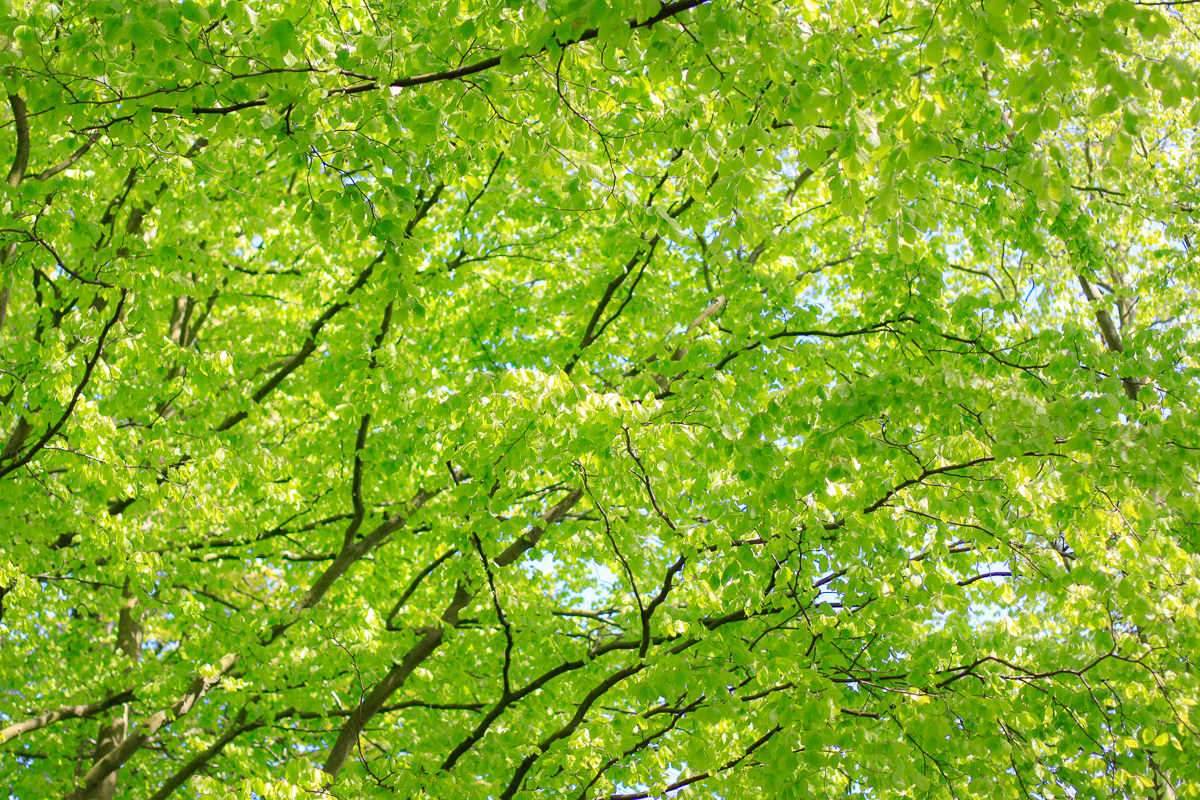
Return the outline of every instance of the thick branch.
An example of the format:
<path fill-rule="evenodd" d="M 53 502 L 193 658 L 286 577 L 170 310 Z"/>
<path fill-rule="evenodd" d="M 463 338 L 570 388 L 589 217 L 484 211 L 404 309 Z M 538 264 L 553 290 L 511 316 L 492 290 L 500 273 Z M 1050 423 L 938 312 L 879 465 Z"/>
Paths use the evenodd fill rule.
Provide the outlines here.
<path fill-rule="evenodd" d="M 302 366 L 316 350 L 318 345 L 318 337 L 325 325 L 343 310 L 351 305 L 351 300 L 331 304 L 316 320 L 310 324 L 305 340 L 299 351 L 289 358 L 284 363 L 251 397 L 253 404 L 258 405 L 280 385 L 285 379 Z M 377 265 L 381 262 L 387 253 L 380 253 L 359 275 L 356 280 L 346 292 L 346 296 L 351 296 L 365 285 Z M 249 412 L 245 410 L 240 410 L 226 417 L 214 430 L 220 432 L 229 430 L 248 418 Z"/>
<path fill-rule="evenodd" d="M 8 726 L 0 731 L 0 743 L 6 742 L 23 734 L 46 727 L 57 722 L 70 719 L 90 717 L 134 699 L 133 691 L 127 690 L 101 701 L 85 704 L 67 706 L 43 713 L 35 717 Z"/>
<path fill-rule="evenodd" d="M 504 793 L 500 796 L 500 800 L 511 800 L 520 788 L 526 776 L 537 760 L 549 750 L 555 742 L 570 737 L 580 725 L 593 704 L 610 690 L 628 678 L 643 670 L 647 665 L 642 660 L 614 672 L 588 693 L 579 704 L 573 717 L 564 725 L 538 744 L 537 751 L 527 756 L 518 767 Z"/>
<path fill-rule="evenodd" d="M 97 131 L 92 134 L 85 143 L 76 149 L 72 154 L 62 161 L 55 165 L 39 173 L 29 176 L 34 180 L 44 181 L 68 169 L 72 166 L 89 151 L 98 139 L 100 138 L 101 132 Z"/>
<path fill-rule="evenodd" d="M 97 762 L 81 780 L 76 790 L 67 796 L 67 800 L 79 800 L 113 771 L 118 768 L 164 726 L 185 714 L 240 661 L 241 655 L 230 654 L 221 659 L 219 673 L 213 677 L 197 677 L 188 691 L 172 706 L 153 715 L 118 747 Z M 356 562 L 393 532 L 407 523 L 407 517 L 397 514 L 380 525 L 369 535 L 345 548 L 332 565 L 325 570 L 297 605 L 291 620 L 274 626 L 270 634 L 262 641 L 263 646 L 271 644 L 298 620 L 304 611 L 316 605 L 332 585 Z M 438 492 L 421 492 L 413 502 L 414 509 L 421 506 Z"/>
<path fill-rule="evenodd" d="M 1087 279 L 1081 274 L 1079 280 L 1084 293 L 1088 300 L 1095 304 L 1095 316 L 1103 338 L 1108 349 L 1119 354 L 1124 351 L 1124 346 L 1118 329 L 1107 309 L 1099 304 L 1100 297 L 1091 286 Z"/>
<path fill-rule="evenodd" d="M 290 620 L 273 626 L 271 633 L 264 641 L 263 645 L 272 643 L 298 621 L 304 612 L 317 604 L 333 584 L 352 566 L 384 540 L 387 536 L 403 527 L 408 521 L 408 513 L 399 513 L 387 519 L 366 536 L 351 542 L 345 546 L 334 561 L 318 578 L 297 604 Z M 431 492 L 421 491 L 414 499 L 410 508 L 410 513 L 419 509 L 430 499 L 438 494 L 440 490 Z"/>
<path fill-rule="evenodd" d="M 1108 311 L 1100 301 L 1100 298 L 1086 278 L 1080 273 L 1079 280 L 1086 297 L 1094 305 L 1094 314 L 1107 348 L 1112 352 L 1120 354 L 1124 352 L 1124 344 L 1119 330 Z M 1121 380 L 1127 396 L 1132 400 L 1136 400 L 1140 387 L 1140 383 L 1136 378 L 1124 377 Z M 1122 311 L 1125 312 L 1125 306 L 1121 305 Z"/>
<path fill-rule="evenodd" d="M 215 757 L 235 738 L 243 733 L 260 727 L 265 723 L 260 721 L 244 724 L 246 713 L 244 708 L 238 715 L 232 726 L 212 745 L 196 756 L 163 783 L 159 790 L 152 795 L 150 800 L 164 800 Z"/>
<path fill-rule="evenodd" d="M 385 629 L 390 630 L 398 630 L 393 625 L 393 620 L 425 579 L 431 574 L 443 563 L 458 552 L 457 548 L 450 548 L 438 558 L 419 572 L 417 576 L 413 579 L 389 612 L 385 620 Z"/>
<path fill-rule="evenodd" d="M 472 64 L 445 71 L 397 78 L 390 82 L 389 86 L 395 88 L 404 88 L 448 80 L 456 80 L 493 69 L 501 65 L 502 57 L 496 56 Z M 708 0 L 682 0 L 679 2 L 664 4 L 656 14 L 641 22 L 631 19 L 626 22 L 633 29 L 652 26 L 662 21 L 703 4 Z M 597 38 L 601 33 L 598 28 L 584 30 L 577 38 L 557 44 L 562 49 Z M 378 83 L 373 82 L 345 90 L 345 93 L 371 91 L 380 88 Z M 545 51 L 537 53 L 522 54 L 522 57 L 531 57 Z"/>
<path fill-rule="evenodd" d="M 376 684 L 343 726 L 324 766 L 324 771 L 332 776 L 336 776 L 355 747 L 366 723 L 382 708 L 388 697 L 403 685 L 412 672 L 438 648 L 444 639 L 445 626 L 438 626 L 429 632 L 406 653 L 401 662 L 392 667 L 382 680 Z M 457 625 L 459 612 L 469 604 L 474 595 L 460 584 L 453 599 L 440 618 L 448 627 Z"/>
<path fill-rule="evenodd" d="M 211 677 L 197 676 L 187 691 L 168 708 L 160 710 L 147 719 L 123 742 L 94 764 L 77 784 L 76 788 L 65 796 L 65 800 L 78 800 L 83 797 L 121 765 L 167 724 L 187 714 L 240 660 L 237 655 L 229 654 L 222 658 L 218 665 L 217 674 Z"/>
<path fill-rule="evenodd" d="M 7 182 L 14 188 L 18 187 L 25 176 L 27 170 L 30 154 L 30 132 L 27 115 L 27 108 L 25 100 L 17 95 L 9 94 L 8 98 L 13 115 L 17 136 L 17 142 L 13 162 L 7 177 Z"/>
<path fill-rule="evenodd" d="M 660 593 L 652 599 L 641 614 L 642 640 L 639 649 L 639 657 L 644 659 L 647 655 L 651 642 L 651 619 L 655 611 L 666 599 L 673 587 L 673 581 L 675 577 L 683 568 L 686 562 L 686 556 L 682 556 L 668 568 Z"/>
<path fill-rule="evenodd" d="M 254 394 L 251 399 L 255 405 L 259 404 L 310 357 L 317 347 L 319 334 L 326 324 L 352 303 L 348 300 L 331 304 L 323 314 L 311 324 L 305 341 L 298 352 L 289 358 L 284 363 Z M 444 188 L 444 184 L 438 184 L 417 209 L 413 217 L 406 226 L 404 236 L 409 238 L 416 226 L 422 221 L 437 202 Z M 359 275 L 356 281 L 346 292 L 348 297 L 364 286 L 378 264 L 387 256 L 385 251 L 379 254 Z M 220 432 L 228 430 L 248 418 L 250 412 L 242 410 L 228 416 L 213 430 Z M 384 324 L 390 326 L 390 305 Z M 387 334 L 385 329 L 379 341 Z"/>
<path fill-rule="evenodd" d="M 372 689 L 368 696 L 342 728 L 324 767 L 327 773 L 336 776 L 353 750 L 366 723 L 377 713 L 389 696 L 402 686 L 409 675 L 435 651 L 444 640 L 445 626 L 438 626 L 427 633 L 409 651 Z M 536 545 L 544 533 L 545 528 L 561 519 L 582 497 L 582 491 L 574 488 L 568 495 L 543 516 L 543 526 L 535 526 L 493 560 L 493 564 L 502 568 L 516 561 L 519 556 Z M 441 617 L 446 626 L 457 626 L 459 612 L 471 602 L 475 593 L 460 583 L 453 599 Z"/>
<path fill-rule="evenodd" d="M 17 141 L 13 163 L 7 178 L 8 183 L 14 188 L 18 187 L 24 177 L 30 154 L 30 138 L 25 99 L 11 93 L 8 97 L 13 114 L 17 137 Z M 10 296 L 10 288 L 6 283 L 0 286 L 0 332 L 4 328 Z M 0 266 L 15 254 L 17 245 L 15 243 L 0 249 Z"/>
<path fill-rule="evenodd" d="M 583 490 L 577 488 L 571 490 L 562 500 L 543 516 L 543 524 L 539 526 L 534 526 L 525 534 L 494 558 L 493 562 L 500 567 L 505 567 L 513 563 L 528 550 L 534 548 L 545 533 L 545 529 L 561 520 L 579 500 L 583 495 Z"/>

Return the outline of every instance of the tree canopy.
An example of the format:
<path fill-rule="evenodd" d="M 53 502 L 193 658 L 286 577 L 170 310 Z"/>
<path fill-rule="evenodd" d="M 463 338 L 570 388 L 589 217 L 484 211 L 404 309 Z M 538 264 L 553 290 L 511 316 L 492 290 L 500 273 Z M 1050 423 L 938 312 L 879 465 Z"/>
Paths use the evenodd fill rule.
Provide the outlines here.
<path fill-rule="evenodd" d="M 1191 3 L 1075 0 L 448 0 L 226 1 L 6 0 L 0 8 L 0 161 L 9 166 L 0 215 L 0 792 L 11 798 L 652 798 L 1176 798 L 1200 796 L 1200 509 L 1196 226 L 1200 215 L 1196 138 L 1200 7 Z"/>

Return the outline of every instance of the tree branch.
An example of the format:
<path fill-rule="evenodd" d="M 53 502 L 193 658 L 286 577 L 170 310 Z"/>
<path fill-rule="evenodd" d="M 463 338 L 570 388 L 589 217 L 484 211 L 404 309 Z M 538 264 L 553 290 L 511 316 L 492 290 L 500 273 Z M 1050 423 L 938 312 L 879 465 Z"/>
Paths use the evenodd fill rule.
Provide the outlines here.
<path fill-rule="evenodd" d="M 469 604 L 474 595 L 459 583 L 454 597 L 441 616 L 444 625 L 432 629 L 408 651 L 399 664 L 395 664 L 384 677 L 373 686 L 369 694 L 359 705 L 341 728 L 323 768 L 330 775 L 336 777 L 356 745 L 365 725 L 383 706 L 388 697 L 403 685 L 407 679 L 442 643 L 445 633 L 445 626 L 457 626 L 459 612 Z"/>
<path fill-rule="evenodd" d="M 90 381 L 93 371 L 103 352 L 108 334 L 120 319 L 128 293 L 123 289 L 115 311 L 100 333 L 95 351 L 87 363 L 84 375 L 74 391 L 71 400 L 61 416 L 29 450 L 25 455 L 0 471 L 0 480 L 30 462 L 60 430 L 72 414 L 84 389 Z"/>
<path fill-rule="evenodd" d="M 243 733 L 260 727 L 266 723 L 258 721 L 243 725 L 246 715 L 245 707 L 239 713 L 231 728 L 227 731 L 212 745 L 196 756 L 164 782 L 160 788 L 151 796 L 149 800 L 164 800 L 185 783 L 197 772 L 222 751 L 227 744 Z"/>
<path fill-rule="evenodd" d="M 25 176 L 29 163 L 31 145 L 26 103 L 24 99 L 14 94 L 9 94 L 8 98 L 13 115 L 17 138 L 17 142 L 12 165 L 7 177 L 7 182 L 14 188 L 18 187 Z"/>
<path fill-rule="evenodd" d="M 95 131 L 88 139 L 85 143 L 75 150 L 72 154 L 62 161 L 55 165 L 39 173 L 29 176 L 33 179 L 41 181 L 47 180 L 72 166 L 89 151 L 101 135 L 101 131 Z"/>
<path fill-rule="evenodd" d="M 197 676 L 185 693 L 170 706 L 157 712 L 147 719 L 123 742 L 94 764 L 77 784 L 75 789 L 64 796 L 66 800 L 80 800 L 123 764 L 154 735 L 167 724 L 187 714 L 240 660 L 239 656 L 230 653 L 220 660 L 216 674 L 210 677 Z"/>
<path fill-rule="evenodd" d="M 126 690 L 104 700 L 86 704 L 67 706 L 43 713 L 35 717 L 8 726 L 0 731 L 0 743 L 4 743 L 26 733 L 46 727 L 57 722 L 70 719 L 90 717 L 103 712 L 115 706 L 129 702 L 135 698 L 132 690 Z"/>
<path fill-rule="evenodd" d="M 30 153 L 30 138 L 26 104 L 24 99 L 14 94 L 9 94 L 8 98 L 13 115 L 17 136 L 17 140 L 13 162 L 6 180 L 12 188 L 17 188 L 23 179 L 27 169 Z M 0 287 L 0 332 L 2 332 L 7 318 L 7 313 L 10 296 L 10 288 L 5 281 Z M 15 254 L 16 243 L 0 249 L 0 266 Z"/>
<path fill-rule="evenodd" d="M 343 767 L 367 722 L 375 715 L 390 695 L 402 686 L 410 674 L 440 646 L 444 638 L 446 625 L 452 627 L 458 625 L 458 615 L 473 599 L 475 593 L 459 582 L 453 599 L 441 616 L 444 624 L 427 632 L 381 680 L 375 684 L 365 700 L 342 728 L 325 764 L 324 771 L 335 777 Z M 493 564 L 502 568 L 516 561 L 519 556 L 536 545 L 544 533 L 545 528 L 561 519 L 582 496 L 582 490 L 574 489 L 543 516 L 543 526 L 535 526 L 493 560 Z"/>

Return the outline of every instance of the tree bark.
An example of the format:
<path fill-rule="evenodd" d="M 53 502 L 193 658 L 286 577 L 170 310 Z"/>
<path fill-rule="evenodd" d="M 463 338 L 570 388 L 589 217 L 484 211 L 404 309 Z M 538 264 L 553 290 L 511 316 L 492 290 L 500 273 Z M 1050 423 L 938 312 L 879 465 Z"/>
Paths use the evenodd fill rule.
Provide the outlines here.
<path fill-rule="evenodd" d="M 127 579 L 123 593 L 124 602 L 118 616 L 116 647 L 132 662 L 125 672 L 131 671 L 133 665 L 140 661 L 143 630 L 135 612 L 137 598 L 132 593 Z M 123 704 L 116 715 L 101 724 L 92 756 L 93 766 L 102 760 L 126 740 L 130 710 L 128 704 Z M 119 774 L 119 768 L 108 773 L 84 796 L 84 800 L 113 800 Z"/>

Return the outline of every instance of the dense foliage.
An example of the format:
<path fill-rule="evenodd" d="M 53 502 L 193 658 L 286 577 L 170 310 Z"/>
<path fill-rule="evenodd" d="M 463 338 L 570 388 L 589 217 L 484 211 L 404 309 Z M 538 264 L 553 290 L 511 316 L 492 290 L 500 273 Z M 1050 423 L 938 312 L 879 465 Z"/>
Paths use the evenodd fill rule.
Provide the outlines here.
<path fill-rule="evenodd" d="M 1196 797 L 1200 792 L 1197 315 L 1197 4 L 1116 0 L 678 0 L 225 1 L 7 0 L 0 10 L 0 67 L 7 93 L 0 156 L 10 167 L 0 210 L 0 793 L 15 798 L 295 797 L 512 798 L 778 797 L 969 798 Z"/>

